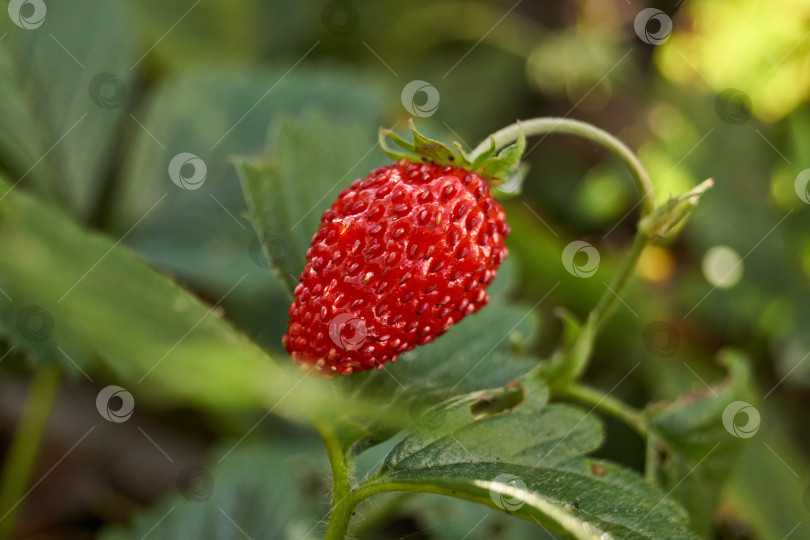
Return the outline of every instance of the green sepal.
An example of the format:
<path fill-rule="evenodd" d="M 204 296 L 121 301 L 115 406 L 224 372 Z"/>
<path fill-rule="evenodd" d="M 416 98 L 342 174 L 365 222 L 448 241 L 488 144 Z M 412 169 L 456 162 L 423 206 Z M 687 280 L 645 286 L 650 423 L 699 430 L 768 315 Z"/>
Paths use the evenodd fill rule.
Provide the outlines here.
<path fill-rule="evenodd" d="M 413 144 L 414 152 L 424 161 L 432 162 L 441 165 L 449 165 L 470 168 L 471 164 L 464 155 L 455 152 L 447 146 L 440 142 L 426 137 L 417 131 L 412 120 L 409 120 L 409 126 L 413 135 Z"/>
<path fill-rule="evenodd" d="M 529 170 L 529 165 L 526 163 L 519 163 L 515 168 L 507 172 L 503 181 L 492 186 L 492 193 L 498 198 L 502 200 L 520 195 L 522 192 L 522 187 Z"/>
<path fill-rule="evenodd" d="M 524 152 L 526 147 L 526 139 L 521 130 L 517 141 L 513 144 L 505 148 L 495 156 L 491 156 L 484 160 L 479 166 L 482 175 L 493 178 L 504 178 L 508 172 L 517 167 Z"/>
<path fill-rule="evenodd" d="M 380 127 L 378 134 L 378 141 L 381 148 L 391 159 L 398 161 L 405 159 L 412 160 L 413 158 L 412 153 L 414 152 L 413 145 L 409 143 L 390 130 Z M 390 137 L 397 145 L 404 149 L 410 153 L 404 153 L 395 149 L 389 148 L 386 143 L 386 137 Z"/>
<path fill-rule="evenodd" d="M 651 238 L 664 238 L 675 235 L 684 224 L 692 209 L 698 202 L 700 198 L 713 184 L 713 179 L 708 179 L 689 191 L 674 197 L 672 197 L 650 214 L 641 219 L 639 223 L 639 230 Z"/>
<path fill-rule="evenodd" d="M 494 137 L 490 136 L 489 139 L 490 143 L 490 147 L 479 155 L 473 162 L 473 167 L 478 167 L 482 165 L 486 160 L 495 155 L 496 151 L 496 145 Z"/>
<path fill-rule="evenodd" d="M 462 167 L 489 180 L 493 186 L 508 184 L 512 187 L 503 190 L 504 195 L 513 195 L 519 193 L 519 186 L 514 186 L 515 182 L 520 183 L 525 175 L 527 168 L 518 166 L 526 145 L 525 136 L 521 133 L 517 142 L 505 148 L 496 154 L 495 140 L 490 137 L 491 147 L 471 161 L 458 142 L 454 142 L 455 150 L 439 141 L 426 137 L 415 128 L 413 120 L 408 120 L 413 139 L 412 143 L 405 140 L 390 130 L 381 129 L 379 133 L 380 146 L 387 155 L 397 161 L 404 159 L 414 162 L 429 162 L 446 166 Z M 390 148 L 385 143 L 386 135 L 405 152 Z"/>

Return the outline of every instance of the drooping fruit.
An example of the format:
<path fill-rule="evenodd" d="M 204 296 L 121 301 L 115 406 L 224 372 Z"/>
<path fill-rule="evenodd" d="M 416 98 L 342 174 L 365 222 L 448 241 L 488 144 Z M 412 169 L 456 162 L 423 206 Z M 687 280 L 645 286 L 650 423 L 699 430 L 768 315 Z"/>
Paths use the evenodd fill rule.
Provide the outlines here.
<path fill-rule="evenodd" d="M 338 198 L 324 214 L 307 254 L 307 263 L 296 288 L 284 345 L 296 363 L 310 365 L 326 374 L 342 374 L 382 367 L 385 362 L 396 360 L 399 354 L 434 340 L 456 322 L 482 308 L 489 301 L 486 292 L 507 252 L 504 240 L 510 231 L 501 205 L 492 197 L 488 183 L 513 170 L 526 143 L 522 141 L 494 156 L 494 148 L 474 162 L 436 142 L 425 138 L 411 126 L 415 138 L 412 145 L 388 132 L 394 141 L 417 156 L 406 156 L 383 148 L 399 162 L 379 168 L 341 192 Z"/>

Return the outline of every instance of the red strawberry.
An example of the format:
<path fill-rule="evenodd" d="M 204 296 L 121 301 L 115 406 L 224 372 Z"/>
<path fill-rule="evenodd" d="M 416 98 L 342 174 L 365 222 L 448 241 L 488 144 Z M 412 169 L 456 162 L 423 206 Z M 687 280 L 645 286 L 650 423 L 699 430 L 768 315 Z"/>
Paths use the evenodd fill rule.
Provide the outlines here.
<path fill-rule="evenodd" d="M 502 207 L 492 198 L 487 182 L 478 172 L 490 178 L 513 169 L 523 147 L 521 142 L 494 157 L 494 148 L 474 163 L 436 142 L 424 138 L 414 130 L 413 146 L 388 132 L 397 143 L 420 156 L 415 158 L 385 150 L 400 159 L 397 163 L 377 169 L 342 191 L 331 207 L 323 214 L 318 232 L 314 235 L 289 313 L 291 317 L 283 343 L 295 362 L 327 372 L 342 374 L 382 367 L 386 361 L 395 361 L 399 354 L 431 341 L 467 315 L 476 312 L 489 301 L 485 290 L 508 252 L 503 240 L 509 232 Z"/>

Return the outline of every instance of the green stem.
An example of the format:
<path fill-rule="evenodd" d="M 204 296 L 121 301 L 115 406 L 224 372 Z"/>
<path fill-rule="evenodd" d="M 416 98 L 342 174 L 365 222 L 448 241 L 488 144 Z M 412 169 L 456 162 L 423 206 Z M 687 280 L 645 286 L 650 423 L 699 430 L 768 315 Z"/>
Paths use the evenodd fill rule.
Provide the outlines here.
<path fill-rule="evenodd" d="M 627 166 L 641 194 L 641 220 L 653 213 L 656 207 L 653 189 L 649 176 L 638 158 L 623 142 L 604 130 L 583 122 L 564 118 L 545 117 L 519 121 L 496 132 L 477 146 L 470 156 L 471 161 L 490 148 L 494 139 L 496 149 L 502 148 L 518 140 L 520 135 L 533 136 L 554 133 L 574 135 L 587 139 L 609 150 Z M 568 358 L 553 367 L 554 372 L 552 378 L 555 392 L 564 389 L 584 372 L 590 359 L 592 341 L 604 325 L 608 316 L 616 305 L 631 276 L 644 249 L 652 239 L 637 228 L 631 251 L 624 260 L 619 270 L 594 308 L 590 313 L 586 324 L 574 343 L 569 348 L 570 353 Z M 537 374 L 547 370 L 546 366 L 538 366 Z"/>
<path fill-rule="evenodd" d="M 349 494 L 338 506 L 333 506 L 328 528 L 324 540 L 344 540 L 347 529 L 348 522 L 356 507 L 364 500 L 378 494 L 398 492 L 407 493 L 433 493 L 445 495 L 450 495 L 449 490 L 443 487 L 428 483 L 398 482 L 381 476 L 368 482 Z M 471 500 L 477 502 L 487 502 L 482 499 L 478 499 L 461 493 L 452 492 L 453 497 Z"/>
<path fill-rule="evenodd" d="M 400 480 L 384 476 L 380 476 L 371 480 L 354 491 L 350 495 L 346 500 L 345 511 L 350 516 L 359 503 L 375 495 L 386 493 L 432 493 L 466 500 L 482 504 L 491 504 L 490 498 L 486 496 L 478 496 L 462 491 L 458 491 L 445 486 L 433 484 L 429 482 Z M 535 517 L 530 518 L 532 522 L 555 531 L 559 524 L 554 522 L 538 521 Z M 331 531 L 327 530 L 326 540 L 343 540 L 343 535 L 329 536 Z M 529 516 L 522 514 L 516 516 L 529 520 Z M 335 533 L 343 534 L 344 529 Z"/>
<path fill-rule="evenodd" d="M 636 234 L 630 251 L 624 259 L 619 269 L 613 278 L 609 286 L 610 287 L 602 296 L 596 305 L 589 314 L 589 318 L 597 331 L 602 327 L 603 323 L 620 300 L 620 296 L 622 292 L 626 287 L 645 248 L 646 248 L 652 239 L 639 231 Z"/>
<path fill-rule="evenodd" d="M 642 196 L 642 217 L 651 213 L 655 207 L 655 201 L 653 189 L 650 179 L 639 159 L 622 141 L 605 131 L 587 123 L 564 118 L 542 117 L 517 122 L 502 129 L 491 135 L 495 142 L 496 148 L 500 149 L 516 141 L 521 131 L 526 137 L 555 133 L 574 135 L 587 139 L 609 150 L 621 160 L 628 168 Z M 488 149 L 492 145 L 488 137 L 474 149 L 470 157 L 473 159 Z"/>
<path fill-rule="evenodd" d="M 0 485 L 0 538 L 9 538 L 14 530 L 15 520 L 35 465 L 37 457 L 59 381 L 59 371 L 55 365 L 41 366 L 35 371 L 28 398 L 19 426 L 12 442 L 4 468 Z"/>
<path fill-rule="evenodd" d="M 570 398 L 583 403 L 591 405 L 595 408 L 627 424 L 633 429 L 646 441 L 648 434 L 648 427 L 645 418 L 640 412 L 617 399 L 596 389 L 576 383 L 571 383 L 561 391 L 561 396 Z"/>
<path fill-rule="evenodd" d="M 333 482 L 333 488 L 331 510 L 329 521 L 325 537 L 326 540 L 342 540 L 346 534 L 353 510 L 357 503 L 353 503 L 351 498 L 350 465 L 341 445 L 335 430 L 321 422 L 317 427 L 324 440 L 332 470 Z"/>

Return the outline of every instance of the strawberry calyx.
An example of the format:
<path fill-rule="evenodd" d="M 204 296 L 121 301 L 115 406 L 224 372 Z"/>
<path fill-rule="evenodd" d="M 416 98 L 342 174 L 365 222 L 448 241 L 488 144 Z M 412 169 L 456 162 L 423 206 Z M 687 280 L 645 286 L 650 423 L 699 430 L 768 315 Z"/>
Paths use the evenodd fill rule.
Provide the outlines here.
<path fill-rule="evenodd" d="M 407 141 L 389 129 L 381 128 L 379 132 L 379 145 L 388 156 L 397 161 L 404 159 L 414 162 L 427 162 L 445 166 L 460 167 L 475 173 L 484 178 L 493 186 L 521 183 L 528 168 L 519 162 L 526 148 L 526 137 L 521 133 L 515 143 L 497 152 L 495 140 L 490 136 L 490 147 L 474 158 L 465 153 L 459 143 L 454 141 L 455 150 L 440 142 L 426 137 L 416 129 L 411 118 L 409 125 L 413 138 L 413 142 Z M 391 139 L 400 149 L 390 148 L 386 143 L 386 137 Z"/>

